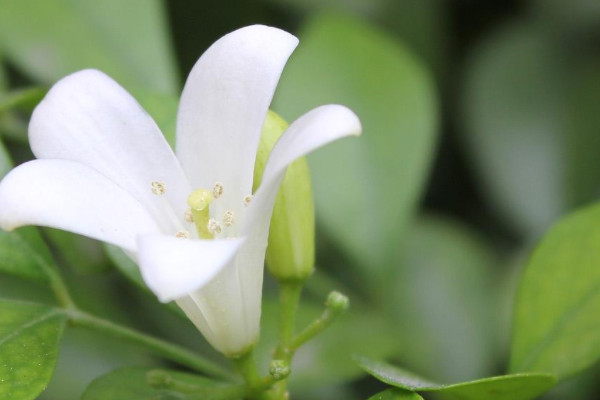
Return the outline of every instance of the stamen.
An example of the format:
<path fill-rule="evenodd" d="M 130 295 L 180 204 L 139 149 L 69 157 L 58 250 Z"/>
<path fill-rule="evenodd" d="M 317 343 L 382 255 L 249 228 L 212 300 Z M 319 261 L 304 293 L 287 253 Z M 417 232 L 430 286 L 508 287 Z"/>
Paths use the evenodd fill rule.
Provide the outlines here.
<path fill-rule="evenodd" d="M 233 225 L 235 221 L 234 214 L 235 213 L 231 210 L 227 210 L 224 214 L 223 218 L 223 222 L 225 226 L 229 227 Z"/>
<path fill-rule="evenodd" d="M 186 239 L 190 237 L 190 236 L 189 232 L 185 231 L 178 231 L 175 236 L 178 238 L 184 238 Z"/>
<path fill-rule="evenodd" d="M 243 198 L 243 202 L 244 206 L 248 206 L 252 200 L 253 199 L 253 195 L 248 195 Z"/>
<path fill-rule="evenodd" d="M 193 223 L 194 221 L 193 214 L 191 210 L 189 209 L 185 211 L 184 216 L 185 220 L 190 223 Z"/>
<path fill-rule="evenodd" d="M 206 227 L 208 230 L 212 235 L 216 235 L 221 233 L 221 228 L 220 224 L 214 219 L 212 218 L 210 219 L 209 219 L 207 224 Z"/>
<path fill-rule="evenodd" d="M 164 183 L 159 181 L 155 181 L 151 182 L 151 190 L 154 195 L 161 195 L 165 194 L 166 190 L 166 187 Z"/>
<path fill-rule="evenodd" d="M 224 190 L 223 186 L 220 182 L 216 182 L 213 188 L 213 189 L 212 193 L 214 198 L 217 199 L 222 195 Z"/>
<path fill-rule="evenodd" d="M 193 220 L 196 226 L 199 237 L 203 239 L 213 239 L 213 233 L 208 229 L 209 217 L 209 205 L 213 199 L 212 193 L 206 189 L 197 189 L 190 194 L 187 200 Z"/>

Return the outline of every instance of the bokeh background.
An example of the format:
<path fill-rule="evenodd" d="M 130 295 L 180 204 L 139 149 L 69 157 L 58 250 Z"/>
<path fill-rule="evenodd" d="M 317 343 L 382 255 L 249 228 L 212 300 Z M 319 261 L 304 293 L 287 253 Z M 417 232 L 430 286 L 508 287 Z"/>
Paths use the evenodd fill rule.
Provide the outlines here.
<path fill-rule="evenodd" d="M 328 290 L 339 289 L 350 296 L 353 308 L 332 329 L 298 353 L 291 385 L 296 399 L 364 399 L 383 386 L 363 374 L 349 359 L 353 353 L 383 358 L 436 380 L 450 382 L 505 373 L 509 354 L 512 304 L 523 262 L 543 232 L 566 211 L 597 200 L 600 184 L 600 4 L 595 0 L 516 0 L 498 1 L 456 0 L 264 0 L 260 1 L 124 0 L 0 0 L 0 131 L 0 139 L 15 163 L 31 158 L 26 141 L 26 126 L 32 108 L 51 84 L 72 71 L 92 67 L 105 71 L 136 96 L 172 141 L 177 103 L 184 80 L 195 61 L 212 42 L 238 27 L 258 23 L 280 27 L 300 37 L 300 44 L 283 74 L 272 108 L 290 121 L 316 105 L 334 102 L 351 106 L 363 120 L 364 136 L 337 143 L 310 156 L 317 216 L 317 274 L 309 281 L 301 313 L 304 322 L 316 317 Z M 78 301 L 85 309 L 191 347 L 220 361 L 189 323 L 173 314 L 135 283 L 135 269 L 120 252 L 71 234 L 45 229 L 44 235 L 60 262 Z M 90 381 L 117 366 L 162 364 L 143 350 L 82 330 L 69 330 L 64 338 L 55 377 L 42 400 L 77 399 Z M 561 385 L 543 399 L 593 399 L 600 391 L 597 367 Z M 276 286 L 266 277 L 261 352 L 264 366 L 276 336 Z M 0 296 L 53 302 L 46 287 L 2 275 Z M 16 90 L 25 90 L 28 100 L 16 105 L 1 101 Z"/>

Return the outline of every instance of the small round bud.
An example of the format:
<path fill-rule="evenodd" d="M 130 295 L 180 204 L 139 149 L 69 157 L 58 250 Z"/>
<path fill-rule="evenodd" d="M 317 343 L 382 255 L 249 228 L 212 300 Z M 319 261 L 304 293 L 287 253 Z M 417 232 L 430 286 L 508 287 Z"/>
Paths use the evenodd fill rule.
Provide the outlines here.
<path fill-rule="evenodd" d="M 281 380 L 286 378 L 290 375 L 291 371 L 288 363 L 282 360 L 273 360 L 270 364 L 269 372 L 272 377 L 276 380 Z"/>
<path fill-rule="evenodd" d="M 348 297 L 341 293 L 336 291 L 332 291 L 328 296 L 326 302 L 326 307 L 336 313 L 340 313 L 346 310 L 349 306 L 349 301 Z"/>
<path fill-rule="evenodd" d="M 170 386 L 173 382 L 173 380 L 169 373 L 163 370 L 151 370 L 146 373 L 146 379 L 149 385 L 159 388 L 165 388 Z"/>

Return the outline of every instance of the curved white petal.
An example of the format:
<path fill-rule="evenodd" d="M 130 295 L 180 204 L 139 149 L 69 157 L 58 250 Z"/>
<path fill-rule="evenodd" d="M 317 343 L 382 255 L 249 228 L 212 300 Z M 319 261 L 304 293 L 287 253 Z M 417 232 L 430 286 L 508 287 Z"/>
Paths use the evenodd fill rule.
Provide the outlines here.
<path fill-rule="evenodd" d="M 140 203 L 129 194 L 107 178 L 90 168 L 75 162 L 64 160 L 34 160 L 19 166 L 11 171 L 0 183 L 0 227 L 8 231 L 23 225 L 38 225 L 52 227 L 69 231 L 114 244 L 134 253 L 137 253 L 136 236 L 141 233 L 154 233 L 159 231 L 158 226 Z"/>
<path fill-rule="evenodd" d="M 257 342 L 259 336 L 264 258 L 266 246 L 266 234 L 247 237 L 237 252 L 237 255 L 209 283 L 189 294 L 189 299 L 178 299 L 178 303 L 210 343 L 216 349 L 229 356 L 233 356 L 241 354 Z"/>
<path fill-rule="evenodd" d="M 72 160 L 93 168 L 129 192 L 148 209 L 164 231 L 173 232 L 181 229 L 175 222 L 172 214 L 183 220 L 185 201 L 190 189 L 178 161 L 153 120 L 125 90 L 105 74 L 95 70 L 84 70 L 67 76 L 55 84 L 33 113 L 29 127 L 29 136 L 32 149 L 37 158 L 47 158 Z M 159 199 L 150 191 L 153 180 L 163 182 L 166 186 L 166 194 Z M 164 212 L 168 205 L 174 212 Z"/>
<path fill-rule="evenodd" d="M 259 228 L 261 232 L 268 229 L 273 206 L 281 183 L 285 175 L 287 166 L 296 159 L 328 143 L 346 136 L 359 136 L 362 130 L 359 118 L 349 109 L 340 105 L 324 105 L 310 111 L 293 122 L 275 145 L 270 155 L 264 170 L 261 184 L 248 208 L 248 213 L 242 231 L 247 236 Z"/>
<path fill-rule="evenodd" d="M 191 71 L 182 94 L 177 121 L 177 155 L 194 188 L 212 188 L 216 181 L 224 185 L 223 198 L 214 206 L 219 208 L 223 204 L 235 210 L 242 206 L 242 198 L 251 192 L 254 163 L 262 126 L 283 67 L 299 41 L 292 35 L 277 28 L 255 25 L 237 30 L 219 39 L 203 54 Z"/>
<path fill-rule="evenodd" d="M 183 297 L 205 285 L 219 273 L 235 255 L 244 239 L 209 240 L 187 239 L 155 234 L 153 235 L 142 235 L 138 237 L 138 262 L 144 281 L 163 303 Z"/>

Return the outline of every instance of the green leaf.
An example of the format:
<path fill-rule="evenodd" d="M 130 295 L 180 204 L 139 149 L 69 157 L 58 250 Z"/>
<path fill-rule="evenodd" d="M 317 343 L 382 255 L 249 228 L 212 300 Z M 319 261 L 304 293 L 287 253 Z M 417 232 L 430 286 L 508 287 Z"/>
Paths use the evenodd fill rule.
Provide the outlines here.
<path fill-rule="evenodd" d="M 27 111 L 31 112 L 36 105 L 42 100 L 47 91 L 45 88 L 35 87 L 25 89 L 21 89 L 6 93 L 0 93 L 0 112 L 4 112 L 14 108 L 22 108 Z"/>
<path fill-rule="evenodd" d="M 568 377 L 595 363 L 600 357 L 600 320 L 597 313 L 600 308 L 600 205 L 594 205 L 571 214 L 559 221 L 544 237 L 533 253 L 526 267 L 519 289 L 516 303 L 510 372 L 537 371 L 554 373 L 561 379 Z"/>
<path fill-rule="evenodd" d="M 135 263 L 123 250 L 116 246 L 108 244 L 103 244 L 109 259 L 115 264 L 115 265 L 129 280 L 145 290 L 149 290 L 144 283 L 138 267 Z"/>
<path fill-rule="evenodd" d="M 459 400 L 527 400 L 536 398 L 554 386 L 556 379 L 552 374 L 529 373 L 499 376 L 448 385 L 434 383 L 412 373 L 386 363 L 369 359 L 361 356 L 355 356 L 355 361 L 368 373 L 384 383 L 407 390 L 422 392 L 436 392 L 450 395 Z"/>
<path fill-rule="evenodd" d="M 489 201 L 514 226 L 527 234 L 536 234 L 545 229 L 562 210 L 561 164 L 556 162 L 562 151 L 560 140 L 561 135 L 562 95 L 560 66 L 557 62 L 554 43 L 549 43 L 543 35 L 533 27 L 524 24 L 506 27 L 488 39 L 473 56 L 466 82 L 464 102 L 463 106 L 465 119 L 464 140 Z"/>
<path fill-rule="evenodd" d="M 0 179 L 2 178 L 12 169 L 13 165 L 12 161 L 6 149 L 1 140 L 0 141 Z"/>
<path fill-rule="evenodd" d="M 421 396 L 416 393 L 409 391 L 398 389 L 388 389 L 369 398 L 368 400 L 424 400 Z"/>
<path fill-rule="evenodd" d="M 157 93 L 139 92 L 135 94 L 138 101 L 143 107 L 152 117 L 173 149 L 175 148 L 175 132 L 178 107 L 178 100 L 175 96 Z"/>
<path fill-rule="evenodd" d="M 587 35 L 594 34 L 600 27 L 600 5 L 597 1 L 581 0 L 573 0 L 566 2 L 559 0 L 529 0 L 529 8 L 548 24 L 550 29 L 552 29 L 557 35 L 561 35 L 560 39 L 564 39 L 564 35 L 582 34 Z"/>
<path fill-rule="evenodd" d="M 47 246 L 36 228 L 30 227 L 24 227 L 12 232 L 7 232 L 0 229 L 0 272 L 40 281 L 47 281 L 47 276 L 43 269 L 50 268 L 55 268 L 54 260 Z M 0 180 L 12 167 L 12 161 L 0 141 Z"/>
<path fill-rule="evenodd" d="M 123 250 L 116 246 L 105 243 L 104 247 L 109 258 L 123 275 L 129 280 L 144 291 L 148 293 L 152 293 L 146 285 L 142 277 L 138 267 L 128 255 Z M 184 313 L 173 301 L 164 305 L 169 309 L 169 310 L 180 317 L 187 318 Z"/>
<path fill-rule="evenodd" d="M 141 89 L 173 94 L 177 89 L 177 79 L 173 57 L 173 51 L 169 43 L 162 3 L 157 0 L 133 0 L 129 1 L 109 0 L 100 2 L 71 0 L 57 0 L 49 2 L 44 0 L 28 0 L 22 1 L 0 0 L 0 43 L 8 59 L 30 76 L 41 83 L 50 84 L 70 73 L 85 68 L 96 68 L 102 70 L 130 90 Z"/>
<path fill-rule="evenodd" d="M 432 156 L 436 133 L 438 112 L 435 92 L 430 75 L 417 59 L 401 44 L 370 26 L 353 19 L 331 15 L 313 18 L 300 33 L 300 45 L 288 64 L 278 88 L 273 109 L 290 121 L 316 106 L 328 103 L 346 104 L 357 113 L 363 124 L 363 136 L 357 139 L 346 139 L 327 146 L 309 157 L 317 212 L 317 221 L 356 259 L 368 269 L 370 277 L 375 270 L 394 267 L 388 260 L 405 230 L 421 194 Z"/>
<path fill-rule="evenodd" d="M 111 372 L 96 379 L 88 386 L 80 400 L 105 400 L 109 399 L 144 400 L 158 399 L 163 400 L 182 400 L 186 398 L 183 393 L 175 388 L 162 388 L 158 385 L 153 386 L 149 384 L 148 373 L 157 369 L 145 367 L 125 367 Z M 208 394 L 215 393 L 222 389 L 223 385 L 209 379 L 196 375 L 174 371 L 166 371 L 171 378 L 179 384 L 194 390 L 198 393 L 204 393 Z"/>
<path fill-rule="evenodd" d="M 102 245 L 99 241 L 92 239 L 66 231 L 46 227 L 43 231 L 50 245 L 58 254 L 57 258 L 82 275 L 106 272 L 110 267 Z"/>
<path fill-rule="evenodd" d="M 35 304 L 0 300 L 0 365 L 0 398 L 6 399 L 23 400 L 35 399 L 46 387 L 52 376 L 58 353 L 58 346 L 67 318 L 61 311 L 47 306 Z"/>
<path fill-rule="evenodd" d="M 464 119 L 463 139 L 488 200 L 504 220 L 522 234 L 535 237 L 544 232 L 558 217 L 571 208 L 596 199 L 600 178 L 600 162 L 596 149 L 599 144 L 600 118 L 597 111 L 599 82 L 598 63 L 581 56 L 565 57 L 565 51 L 557 40 L 539 25 L 521 23 L 504 27 L 486 40 L 474 54 L 468 67 L 463 99 Z"/>
<path fill-rule="evenodd" d="M 47 279 L 47 275 L 41 265 L 49 261 L 39 254 L 38 249 L 42 251 L 47 250 L 37 230 L 31 227 L 19 229 L 17 232 L 7 232 L 0 229 L 0 272 L 10 274 L 16 276 L 45 282 Z M 41 247 L 33 246 L 32 243 L 40 243 Z"/>
<path fill-rule="evenodd" d="M 395 282 L 395 290 L 390 294 L 391 312 L 398 322 L 401 338 L 401 351 L 402 361 L 411 368 L 443 380 L 457 381 L 476 376 L 485 376 L 495 370 L 494 360 L 499 350 L 499 332 L 503 322 L 499 306 L 502 282 L 498 273 L 496 255 L 489 244 L 466 226 L 451 219 L 433 215 L 419 216 L 412 226 L 402 249 L 402 261 Z"/>
<path fill-rule="evenodd" d="M 0 50 L 0 92 L 5 91 L 8 85 L 8 81 L 6 75 L 5 69 L 3 63 L 3 56 L 1 47 Z"/>

